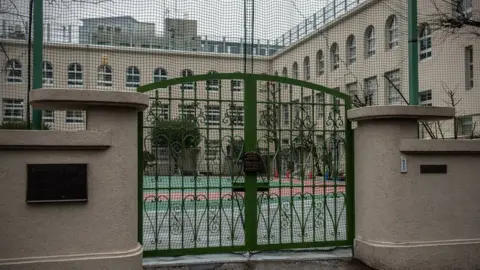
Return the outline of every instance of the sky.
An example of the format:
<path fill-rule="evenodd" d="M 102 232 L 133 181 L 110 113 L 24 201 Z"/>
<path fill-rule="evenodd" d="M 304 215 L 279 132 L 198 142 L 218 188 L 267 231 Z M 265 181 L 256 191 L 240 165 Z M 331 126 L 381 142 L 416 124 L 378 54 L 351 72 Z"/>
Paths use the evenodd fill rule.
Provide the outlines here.
<path fill-rule="evenodd" d="M 70 0 L 44 0 L 44 18 L 46 22 L 58 25 L 81 25 L 80 19 L 93 17 L 114 16 L 131 16 L 139 21 L 155 23 L 157 32 L 163 31 L 163 21 L 165 17 L 175 18 L 185 18 L 197 20 L 198 24 L 198 34 L 212 36 L 243 37 L 243 22 L 244 0 L 102 0 L 105 2 L 92 4 L 84 2 L 96 2 L 100 0 L 79 0 L 82 2 L 74 2 Z M 264 39 L 275 39 L 324 6 L 329 0 L 245 0 L 254 4 L 254 22 L 255 38 Z M 17 9 L 26 14 L 29 0 L 7 0 L 15 4 Z"/>

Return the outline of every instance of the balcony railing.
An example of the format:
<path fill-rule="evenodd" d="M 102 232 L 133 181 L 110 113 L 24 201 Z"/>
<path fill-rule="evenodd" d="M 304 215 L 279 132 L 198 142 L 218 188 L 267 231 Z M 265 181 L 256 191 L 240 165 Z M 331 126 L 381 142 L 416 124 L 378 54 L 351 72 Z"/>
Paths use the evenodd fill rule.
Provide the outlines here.
<path fill-rule="evenodd" d="M 276 39 L 275 39 L 273 44 L 276 46 L 285 47 L 291 46 L 303 38 L 311 34 L 339 17 L 344 14 L 356 7 L 367 0 L 333 0 L 319 11 L 315 13 Z"/>
<path fill-rule="evenodd" d="M 181 51 L 193 51 L 232 54 L 243 54 L 246 46 L 248 55 L 263 56 L 269 56 L 284 48 L 292 45 L 361 4 L 367 0 L 334 0 L 323 8 L 274 40 L 261 39 L 247 40 L 246 44 L 243 38 L 209 35 L 192 36 L 188 37 L 179 35 L 173 38 L 171 32 L 156 32 L 126 31 L 100 31 L 96 28 L 90 29 L 80 26 L 45 23 L 44 28 L 44 43 L 89 44 L 108 46 L 119 46 Z M 0 38 L 6 39 L 27 40 L 28 34 L 25 22 L 3 20 L 0 32 Z"/>

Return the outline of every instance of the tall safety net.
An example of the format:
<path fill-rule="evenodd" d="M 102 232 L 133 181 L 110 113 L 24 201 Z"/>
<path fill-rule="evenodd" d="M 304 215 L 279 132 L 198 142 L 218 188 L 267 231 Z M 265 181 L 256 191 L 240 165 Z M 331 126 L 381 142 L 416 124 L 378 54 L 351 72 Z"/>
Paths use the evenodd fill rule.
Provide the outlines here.
<path fill-rule="evenodd" d="M 0 59 L 3 66 L 0 81 L 0 121 L 2 128 L 21 129 L 30 127 L 33 109 L 28 105 L 28 92 L 33 91 L 33 75 L 42 74 L 43 88 L 101 91 L 140 91 L 150 96 L 150 107 L 144 112 L 141 163 L 144 178 L 138 180 L 143 189 L 140 237 L 147 255 L 174 255 L 237 251 L 332 247 L 352 244 L 353 226 L 350 184 L 353 180 L 352 134 L 355 124 L 346 120 L 346 110 L 356 107 L 410 104 L 409 91 L 412 86 L 409 62 L 418 64 L 419 106 L 455 106 L 457 116 L 451 120 L 419 123 L 419 137 L 426 139 L 475 139 L 479 137 L 480 106 L 479 75 L 480 36 L 478 3 L 470 0 L 418 0 L 418 36 L 408 38 L 408 1 L 392 0 L 137 0 L 43 0 L 43 19 L 42 70 L 34 70 L 33 9 L 29 3 L 38 1 L 12 0 L 0 2 Z M 85 111 L 65 111 L 43 110 L 41 128 L 72 131 L 85 129 L 88 121 Z M 408 42 L 418 45 L 418 55 L 409 55 Z"/>

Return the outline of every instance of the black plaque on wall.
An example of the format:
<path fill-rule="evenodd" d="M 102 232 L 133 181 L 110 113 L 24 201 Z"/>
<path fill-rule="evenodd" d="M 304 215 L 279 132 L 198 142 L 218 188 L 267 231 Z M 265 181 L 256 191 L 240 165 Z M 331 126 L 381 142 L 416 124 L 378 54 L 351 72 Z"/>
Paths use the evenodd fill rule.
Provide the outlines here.
<path fill-rule="evenodd" d="M 26 199 L 27 203 L 40 203 L 63 202 L 87 202 L 87 164 L 27 164 L 27 192 Z"/>
<path fill-rule="evenodd" d="M 446 174 L 447 172 L 447 165 L 420 165 L 420 173 L 423 174 Z"/>

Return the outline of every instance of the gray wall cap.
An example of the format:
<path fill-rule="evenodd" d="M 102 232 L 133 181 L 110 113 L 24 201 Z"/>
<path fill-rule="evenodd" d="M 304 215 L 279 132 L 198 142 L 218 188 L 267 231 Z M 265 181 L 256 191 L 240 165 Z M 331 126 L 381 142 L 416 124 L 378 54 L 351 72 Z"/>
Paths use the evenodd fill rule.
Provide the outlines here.
<path fill-rule="evenodd" d="M 415 119 L 423 121 L 431 121 L 452 119 L 455 115 L 455 108 L 451 107 L 437 107 L 415 106 L 393 105 L 387 106 L 371 106 L 352 109 L 347 112 L 347 116 L 350 120 L 355 121 L 382 119 Z"/>
<path fill-rule="evenodd" d="M 110 91 L 67 89 L 48 89 L 45 88 L 41 89 L 33 90 L 29 93 L 30 103 L 34 109 L 55 110 L 87 110 L 92 107 L 115 107 L 132 108 L 141 111 L 145 110 L 148 106 L 149 102 L 149 98 L 146 94 L 131 92 Z"/>

